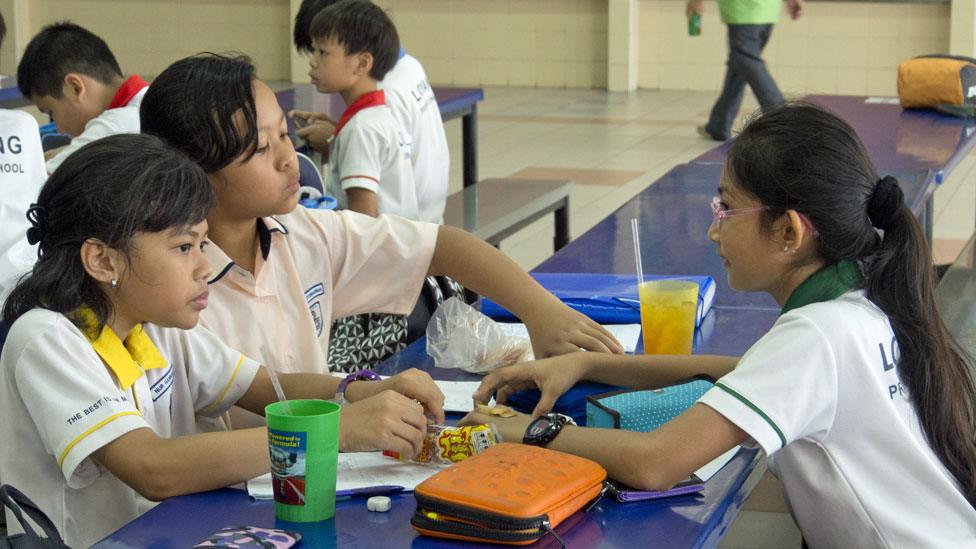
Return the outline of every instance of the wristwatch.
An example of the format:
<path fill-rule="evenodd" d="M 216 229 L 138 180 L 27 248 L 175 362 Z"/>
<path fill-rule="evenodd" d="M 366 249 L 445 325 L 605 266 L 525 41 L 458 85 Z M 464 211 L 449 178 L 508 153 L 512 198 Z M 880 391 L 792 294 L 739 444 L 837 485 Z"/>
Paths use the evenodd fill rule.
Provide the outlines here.
<path fill-rule="evenodd" d="M 564 426 L 568 424 L 576 425 L 575 421 L 570 417 L 566 415 L 558 413 L 549 413 L 535 419 L 529 424 L 523 437 L 523 444 L 545 447 L 559 434 Z"/>
<path fill-rule="evenodd" d="M 335 402 L 341 406 L 347 402 L 345 398 L 345 392 L 349 384 L 354 381 L 377 381 L 382 380 L 380 376 L 372 371 L 367 369 L 355 372 L 354 372 L 347 375 L 339 384 L 336 390 L 335 398 Z"/>

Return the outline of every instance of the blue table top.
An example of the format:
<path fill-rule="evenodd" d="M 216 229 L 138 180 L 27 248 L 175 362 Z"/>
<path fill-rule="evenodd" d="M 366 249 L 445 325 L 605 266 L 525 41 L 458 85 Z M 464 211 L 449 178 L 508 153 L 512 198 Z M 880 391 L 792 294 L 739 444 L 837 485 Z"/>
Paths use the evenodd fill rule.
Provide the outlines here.
<path fill-rule="evenodd" d="M 866 103 L 866 96 L 811 95 L 804 99 L 826 108 L 841 117 L 856 130 L 879 171 L 929 169 L 936 183 L 941 183 L 958 163 L 976 144 L 976 120 L 958 118 L 923 109 L 903 109 L 899 104 L 883 103 Z M 707 152 L 692 161 L 698 163 L 723 163 L 729 142 Z"/>
<path fill-rule="evenodd" d="M 638 218 L 641 235 L 641 257 L 645 274 L 708 275 L 715 279 L 717 285 L 716 306 L 779 309 L 769 294 L 738 292 L 729 287 L 725 270 L 720 257 L 716 253 L 716 245 L 707 238 L 707 231 L 711 221 L 710 199 L 716 194 L 722 165 L 710 163 L 678 165 L 585 233 L 534 269 L 543 272 L 567 272 L 632 274 L 636 272 L 632 240 L 631 219 Z M 920 215 L 924 210 L 925 201 L 933 192 L 935 184 L 929 181 L 929 170 L 901 170 L 892 172 L 899 180 L 913 211 Z"/>

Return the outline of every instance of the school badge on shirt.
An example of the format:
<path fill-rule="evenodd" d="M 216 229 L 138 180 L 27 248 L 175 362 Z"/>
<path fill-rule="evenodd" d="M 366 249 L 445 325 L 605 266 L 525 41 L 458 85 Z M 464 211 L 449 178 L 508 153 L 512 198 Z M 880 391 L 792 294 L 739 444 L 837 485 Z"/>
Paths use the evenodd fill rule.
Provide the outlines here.
<path fill-rule="evenodd" d="M 318 283 L 307 289 L 304 293 L 314 324 L 318 336 L 322 336 L 324 325 L 324 319 L 319 298 L 325 294 L 323 283 Z"/>

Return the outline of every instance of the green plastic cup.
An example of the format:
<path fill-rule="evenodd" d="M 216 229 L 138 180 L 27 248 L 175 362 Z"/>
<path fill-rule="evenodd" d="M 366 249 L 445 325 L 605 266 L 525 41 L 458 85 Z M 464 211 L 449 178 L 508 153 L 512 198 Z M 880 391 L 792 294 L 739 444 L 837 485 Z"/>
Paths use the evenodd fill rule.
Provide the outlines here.
<path fill-rule="evenodd" d="M 335 503 L 339 426 L 340 408 L 337 404 L 322 400 L 291 400 L 269 404 L 265 409 L 267 422 L 276 518 L 291 522 L 311 522 L 331 519 L 335 513 Z"/>

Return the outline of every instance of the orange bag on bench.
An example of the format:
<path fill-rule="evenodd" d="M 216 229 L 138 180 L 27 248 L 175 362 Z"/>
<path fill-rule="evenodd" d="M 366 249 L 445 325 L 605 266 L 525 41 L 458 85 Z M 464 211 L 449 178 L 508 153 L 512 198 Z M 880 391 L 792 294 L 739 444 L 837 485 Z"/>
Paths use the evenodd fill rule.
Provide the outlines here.
<path fill-rule="evenodd" d="M 976 115 L 976 60 L 971 58 L 943 55 L 926 55 L 902 62 L 898 70 L 898 92 L 902 108 L 933 108 L 952 115 L 966 117 Z"/>
<path fill-rule="evenodd" d="M 552 529 L 585 506 L 600 497 L 605 490 L 606 471 L 598 464 L 587 459 L 539 447 L 510 443 L 501 443 L 437 473 L 416 487 L 417 508 L 410 524 L 423 535 L 445 538 L 516 545 L 527 545 L 550 533 L 559 540 Z"/>

